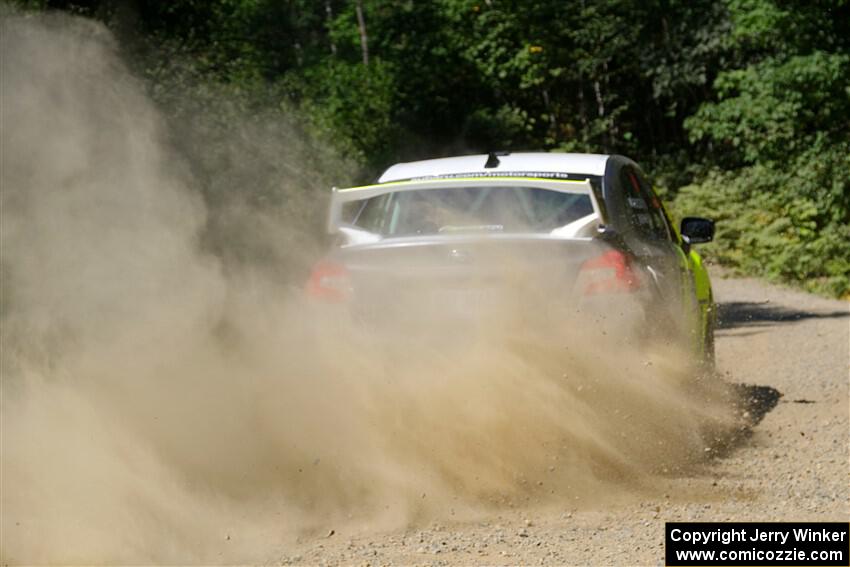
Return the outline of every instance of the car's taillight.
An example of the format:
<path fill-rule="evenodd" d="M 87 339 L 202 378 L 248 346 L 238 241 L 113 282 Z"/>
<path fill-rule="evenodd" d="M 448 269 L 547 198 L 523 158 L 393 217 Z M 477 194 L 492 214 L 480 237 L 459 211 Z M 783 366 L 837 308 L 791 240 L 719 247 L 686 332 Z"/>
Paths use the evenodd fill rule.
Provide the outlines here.
<path fill-rule="evenodd" d="M 306 292 L 309 297 L 316 300 L 328 302 L 343 302 L 348 300 L 352 293 L 352 288 L 350 274 L 347 268 L 341 264 L 324 260 L 317 263 L 314 267 L 306 286 Z"/>
<path fill-rule="evenodd" d="M 611 250 L 598 257 L 587 260 L 581 267 L 578 283 L 580 291 L 585 295 L 589 295 L 613 293 L 627 293 L 636 291 L 642 286 L 639 276 L 633 269 L 629 257 L 621 251 Z"/>

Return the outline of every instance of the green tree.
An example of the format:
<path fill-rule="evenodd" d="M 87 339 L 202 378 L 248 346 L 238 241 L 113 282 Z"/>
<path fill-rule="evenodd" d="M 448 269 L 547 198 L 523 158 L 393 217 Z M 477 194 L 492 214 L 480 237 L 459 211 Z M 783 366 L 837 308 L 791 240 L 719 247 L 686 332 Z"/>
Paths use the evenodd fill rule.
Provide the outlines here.
<path fill-rule="evenodd" d="M 693 141 L 703 146 L 715 165 L 701 182 L 683 190 L 678 200 L 681 210 L 712 209 L 726 222 L 714 251 L 718 258 L 747 271 L 783 281 L 797 281 L 811 289 L 841 295 L 850 293 L 850 128 L 850 52 L 848 48 L 848 5 L 841 1 L 778 5 L 770 0 L 733 0 L 729 5 L 734 25 L 730 38 L 737 60 L 736 66 L 721 72 L 714 83 L 715 100 L 704 104 L 685 124 Z"/>

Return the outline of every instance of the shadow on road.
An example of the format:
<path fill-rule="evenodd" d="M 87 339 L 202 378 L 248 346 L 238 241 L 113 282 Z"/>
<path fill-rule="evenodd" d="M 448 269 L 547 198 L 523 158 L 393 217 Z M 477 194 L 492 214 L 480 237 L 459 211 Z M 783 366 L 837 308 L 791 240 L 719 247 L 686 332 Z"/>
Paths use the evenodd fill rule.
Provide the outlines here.
<path fill-rule="evenodd" d="M 737 408 L 746 422 L 750 427 L 754 426 L 760 422 L 768 412 L 775 408 L 783 394 L 778 390 L 770 386 L 766 386 L 743 384 L 728 384 L 734 395 Z"/>
<path fill-rule="evenodd" d="M 734 452 L 748 439 L 752 437 L 754 429 L 770 411 L 777 406 L 783 394 L 774 387 L 727 382 L 726 386 L 739 419 L 734 427 L 721 430 L 716 433 L 710 448 L 710 458 L 725 458 Z"/>
<path fill-rule="evenodd" d="M 718 304 L 718 329 L 727 329 L 739 327 L 758 327 L 809 319 L 840 318 L 850 318 L 850 311 L 815 312 L 795 309 L 761 302 L 745 302 L 737 301 Z"/>

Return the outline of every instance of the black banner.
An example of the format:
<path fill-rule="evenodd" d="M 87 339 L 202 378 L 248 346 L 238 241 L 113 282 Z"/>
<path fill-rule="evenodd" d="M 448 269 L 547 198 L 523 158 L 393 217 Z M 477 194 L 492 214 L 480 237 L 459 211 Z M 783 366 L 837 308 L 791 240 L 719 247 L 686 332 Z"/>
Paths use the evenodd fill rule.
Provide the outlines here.
<path fill-rule="evenodd" d="M 755 523 L 667 522 L 665 533 L 665 563 L 669 566 L 850 566 L 850 524 L 837 522 Z"/>

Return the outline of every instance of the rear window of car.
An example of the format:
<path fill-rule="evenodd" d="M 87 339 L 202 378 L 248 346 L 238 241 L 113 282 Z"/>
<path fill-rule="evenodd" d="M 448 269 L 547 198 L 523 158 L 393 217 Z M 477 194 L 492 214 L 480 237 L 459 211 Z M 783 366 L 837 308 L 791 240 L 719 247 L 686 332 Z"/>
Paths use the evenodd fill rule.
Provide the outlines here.
<path fill-rule="evenodd" d="M 590 195 L 583 193 L 567 193 L 532 187 L 475 186 L 469 187 L 392 192 L 363 201 L 349 222 L 362 229 L 384 236 L 405 236 L 443 234 L 463 232 L 549 232 L 594 213 Z"/>

